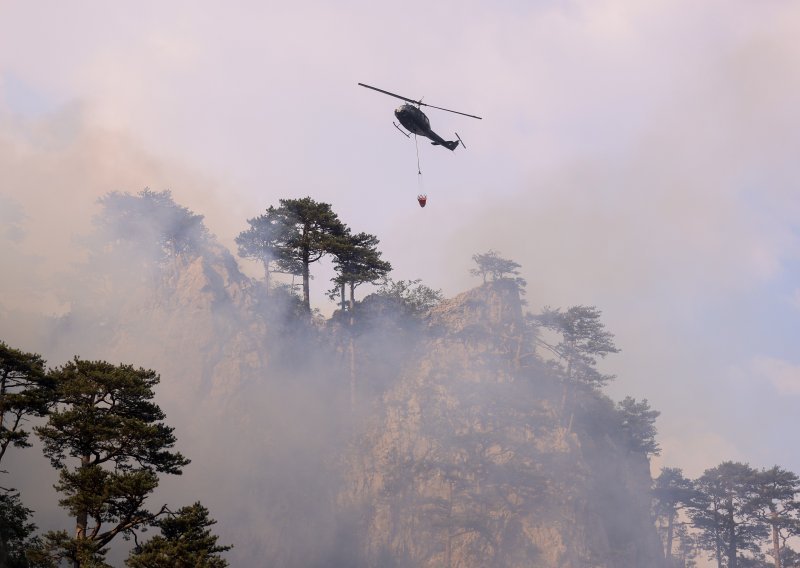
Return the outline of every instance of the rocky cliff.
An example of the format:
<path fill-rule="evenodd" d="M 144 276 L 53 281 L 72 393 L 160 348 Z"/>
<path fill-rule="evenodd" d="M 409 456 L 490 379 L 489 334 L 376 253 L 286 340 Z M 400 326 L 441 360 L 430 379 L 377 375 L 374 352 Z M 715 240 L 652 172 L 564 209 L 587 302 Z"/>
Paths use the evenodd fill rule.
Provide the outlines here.
<path fill-rule="evenodd" d="M 513 281 L 498 281 L 464 293 L 431 311 L 426 335 L 395 385 L 389 389 L 365 433 L 349 452 L 349 476 L 340 503 L 354 509 L 362 561 L 367 566 L 481 567 L 486 566 L 569 568 L 639 568 L 660 566 L 660 546 L 650 519 L 648 493 L 650 478 L 646 457 L 629 453 L 613 430 L 604 431 L 601 421 L 609 411 L 608 401 L 597 393 L 583 394 L 574 431 L 567 432 L 561 384 L 548 374 L 546 366 L 533 354 L 522 313 L 518 289 Z"/>
<path fill-rule="evenodd" d="M 86 293 L 72 299 L 73 310 L 60 320 L 52 335 L 50 351 L 64 358 L 76 353 L 85 358 L 102 358 L 115 361 L 131 361 L 157 369 L 169 383 L 175 396 L 197 398 L 216 397 L 233 392 L 268 366 L 268 353 L 263 347 L 266 330 L 263 318 L 256 317 L 254 308 L 258 300 L 257 286 L 239 270 L 235 258 L 223 247 L 212 241 L 196 254 L 174 256 L 159 262 L 150 261 L 121 269 L 109 270 L 107 264 L 98 263 L 91 269 L 93 278 L 83 287 Z"/>
<path fill-rule="evenodd" d="M 430 567 L 659 568 L 660 546 L 649 515 L 650 478 L 646 456 L 630 451 L 615 426 L 613 404 L 598 392 L 574 392 L 567 405 L 562 383 L 535 349 L 535 331 L 524 317 L 517 283 L 504 280 L 488 283 L 441 304 L 423 318 L 398 313 L 398 306 L 371 298 L 359 304 L 354 324 L 337 317 L 321 326 L 295 314 L 286 294 L 269 295 L 238 271 L 234 257 L 213 242 L 202 253 L 172 258 L 132 288 L 109 277 L 104 293 L 77 307 L 57 326 L 57 352 L 146 365 L 160 371 L 169 423 L 177 425 L 182 448 L 203 470 L 199 497 L 211 506 L 224 542 L 233 542 L 232 565 L 309 566 Z"/>

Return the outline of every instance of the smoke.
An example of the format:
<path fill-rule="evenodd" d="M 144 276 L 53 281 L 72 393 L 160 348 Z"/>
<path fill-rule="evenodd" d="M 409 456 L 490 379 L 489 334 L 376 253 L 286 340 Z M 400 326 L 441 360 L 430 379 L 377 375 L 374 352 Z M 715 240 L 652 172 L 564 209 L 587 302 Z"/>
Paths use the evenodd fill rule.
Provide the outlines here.
<path fill-rule="evenodd" d="M 647 476 L 643 468 L 628 487 L 611 481 L 621 473 L 613 459 L 594 481 L 564 474 L 576 470 L 578 455 L 557 431 L 558 381 L 519 375 L 515 380 L 512 362 L 531 352 L 521 347 L 523 323 L 515 282 L 497 283 L 442 307 L 428 332 L 392 299 L 373 298 L 358 307 L 365 312 L 358 325 L 350 325 L 339 314 L 323 327 L 313 324 L 284 290 L 267 291 L 239 271 L 235 258 L 202 227 L 198 214 L 172 202 L 168 193 L 144 191 L 135 196 L 114 193 L 105 197 L 88 233 L 73 245 L 85 249 L 64 288 L 73 292 L 68 313 L 47 321 L 37 349 L 54 364 L 74 354 L 154 368 L 163 376 L 156 396 L 178 438 L 177 449 L 193 460 L 180 479 L 167 477 L 151 500 L 154 507 L 166 502 L 175 508 L 201 499 L 217 520 L 221 542 L 237 545 L 229 555 L 234 565 L 317 566 L 395 561 L 401 566 L 420 558 L 438 559 L 442 527 L 465 527 L 470 537 L 451 552 L 475 559 L 486 558 L 489 532 L 502 535 L 502 555 L 524 560 L 549 541 L 524 535 L 539 528 L 530 508 L 542 502 L 547 518 L 564 514 L 562 494 L 570 493 L 593 509 L 600 551 L 637 541 L 638 532 L 617 509 L 646 512 L 635 500 L 646 494 Z M 70 526 L 56 507 L 56 492 L 40 490 L 54 474 L 28 451 L 22 462 L 38 474 L 23 478 L 15 467 L 11 473 L 24 495 L 37 493 L 31 504 L 43 529 Z M 592 409 L 588 426 L 576 417 L 575 429 L 602 432 L 615 424 L 611 401 L 591 402 L 591 397 L 580 404 Z M 597 461 L 611 448 L 600 434 L 583 447 Z M 126 548 L 117 543 L 109 560 L 120 563 Z M 459 495 L 447 497 L 445 478 L 457 483 Z M 520 520 L 496 522 L 486 508 Z M 427 509 L 445 499 L 453 509 Z M 398 516 L 386 526 L 384 515 Z M 534 376 L 546 367 L 533 365 Z M 384 408 L 383 394 L 392 392 Z"/>
<path fill-rule="evenodd" d="M 58 298 L 67 309 L 52 316 L 25 304 L 14 305 L 6 295 L 0 325 L 0 336 L 15 346 L 43 354 L 53 367 L 74 356 L 153 368 L 162 375 L 156 400 L 176 429 L 177 449 L 193 461 L 180 478 L 166 478 L 150 502 L 155 509 L 164 501 L 174 509 L 201 499 L 217 520 L 221 542 L 237 544 L 230 557 L 234 565 L 317 566 L 339 551 L 340 527 L 335 505 L 342 482 L 341 455 L 366 410 L 350 385 L 348 333 L 340 327 L 339 334 L 317 328 L 299 308 L 298 300 L 279 287 L 268 292 L 240 272 L 236 259 L 203 227 L 201 216 L 173 202 L 167 192 L 144 191 L 137 194 L 107 193 L 84 221 L 83 234 L 54 246 L 68 250 L 72 260 L 58 275 Z M 56 476 L 35 446 L 10 466 L 11 482 L 20 489 L 27 505 L 36 510 L 36 521 L 43 530 L 70 527 L 65 514 L 57 509 L 58 496 L 51 488 Z M 361 388 L 371 402 L 381 393 L 383 380 L 398 370 L 385 368 L 402 355 L 406 338 L 393 332 L 391 341 L 373 333 L 367 342 L 371 351 L 393 353 Z M 110 560 L 119 565 L 127 546 L 116 542 Z M 26 223 L 20 207 L 6 210 L 16 224 Z M 17 325 L 22 322 L 36 322 L 32 333 L 23 333 Z M 50 234 L 75 226 L 66 222 L 50 229 Z M 40 276 L 26 273 L 20 282 Z"/>
<path fill-rule="evenodd" d="M 4 220 L 0 259 L 5 265 L 16 267 L 4 284 L 3 305 L 49 313 L 62 313 L 68 309 L 69 291 L 59 292 L 59 277 L 86 258 L 87 250 L 75 242 L 92 231 L 92 219 L 98 212 L 98 199 L 112 191 L 135 193 L 149 187 L 155 191 L 170 190 L 177 200 L 188 202 L 197 209 L 209 212 L 207 222 L 217 227 L 231 244 L 241 218 L 231 218 L 237 207 L 222 207 L 218 195 L 223 190 L 219 183 L 174 163 L 168 164 L 152 156 L 135 140 L 124 134 L 90 126 L 82 105 L 69 105 L 35 119 L 0 117 L 0 166 L 4 173 L 0 196 L 0 214 Z"/>
<path fill-rule="evenodd" d="M 620 379 L 611 389 L 619 399 L 626 393 L 648 398 L 663 412 L 664 460 L 701 471 L 716 462 L 701 457 L 709 446 L 771 462 L 784 459 L 778 445 L 766 452 L 762 443 L 748 442 L 753 424 L 736 424 L 737 406 L 752 395 L 763 401 L 759 408 L 771 408 L 781 400 L 759 379 L 765 358 L 781 359 L 785 369 L 794 366 L 789 345 L 781 339 L 788 330 L 788 307 L 798 247 L 797 233 L 796 164 L 791 152 L 800 131 L 794 100 L 800 89 L 800 75 L 790 62 L 798 53 L 783 24 L 776 24 L 775 34 L 739 23 L 736 35 L 700 39 L 688 30 L 686 38 L 693 55 L 684 58 L 655 40 L 642 46 L 660 76 L 645 74 L 653 90 L 641 95 L 652 107 L 638 117 L 635 130 L 626 129 L 630 114 L 610 101 L 595 114 L 621 120 L 621 128 L 596 129 L 590 121 L 581 132 L 589 137 L 600 131 L 607 137 L 602 148 L 566 158 L 560 166 L 535 169 L 519 190 L 486 199 L 479 213 L 465 215 L 463 226 L 452 233 L 446 253 L 437 259 L 454 281 L 465 272 L 464 260 L 470 251 L 497 248 L 523 265 L 532 306 L 584 303 L 602 306 L 610 329 L 617 333 L 623 354 L 608 363 Z M 420 235 L 410 246 L 422 246 L 431 235 Z M 613 81 L 599 85 L 601 94 L 612 87 Z M 764 414 L 753 423 L 771 422 Z M 669 76 L 670 85 L 659 84 Z"/>
<path fill-rule="evenodd" d="M 797 7 L 783 2 L 656 3 L 638 6 L 612 1 L 521 6 L 446 6 L 388 13 L 377 7 L 324 8 L 260 7 L 237 19 L 230 11 L 194 10 L 147 5 L 128 13 L 93 5 L 93 18 L 67 7 L 47 21 L 21 5 L 5 11 L 0 36 L 0 172 L 0 263 L 4 266 L 0 299 L 0 333 L 13 345 L 44 353 L 54 365 L 73 355 L 120 358 L 162 370 L 165 383 L 160 394 L 186 445 L 213 439 L 219 448 L 241 437 L 241 429 L 220 440 L 203 428 L 185 426 L 197 413 L 193 393 L 236 391 L 183 350 L 165 365 L 160 335 L 191 344 L 183 329 L 207 333 L 199 350 L 213 359 L 248 362 L 248 356 L 219 352 L 239 316 L 229 312 L 212 323 L 189 317 L 202 309 L 187 298 L 173 298 L 174 321 L 130 323 L 111 352 L 103 348 L 104 328 L 96 322 L 119 319 L 121 307 L 110 304 L 83 322 L 74 308 L 91 304 L 97 289 L 83 287 L 93 270 L 86 245 L 100 197 L 111 191 L 170 190 L 176 201 L 205 216 L 205 223 L 228 249 L 247 219 L 296 189 L 333 203 L 346 221 L 378 235 L 397 272 L 453 293 L 472 284 L 466 274 L 470 255 L 493 247 L 522 264 L 532 305 L 598 304 L 624 352 L 607 364 L 619 378 L 611 392 L 647 397 L 662 411 L 663 461 L 697 473 L 723 459 L 756 459 L 764 465 L 785 460 L 785 432 L 796 429 L 789 406 L 795 392 L 796 256 L 798 112 Z M 470 150 L 450 157 L 422 151 L 423 182 L 430 204 L 420 212 L 414 149 L 391 128 L 384 103 L 353 93 L 358 79 L 487 118 L 460 131 Z M 293 405 L 282 406 L 277 396 L 251 396 L 291 437 Z M 69 345 L 50 343 L 51 315 L 67 315 L 60 329 L 76 341 Z M 418 29 L 421 42 L 404 42 L 385 30 L 390 20 L 397 29 Z M 314 383 L 283 381 L 295 389 L 285 396 L 314 399 Z M 176 492 L 206 478 L 191 470 L 206 461 L 196 458 Z M 432 114 L 436 128 L 461 129 L 463 125 Z M 157 284 L 130 285 L 144 302 Z M 130 337 L 144 339 L 139 351 L 122 349 Z M 204 270 L 200 264 L 188 273 L 200 283 Z M 739 418 L 764 409 L 751 423 Z M 209 496 L 232 485 L 216 483 Z"/>

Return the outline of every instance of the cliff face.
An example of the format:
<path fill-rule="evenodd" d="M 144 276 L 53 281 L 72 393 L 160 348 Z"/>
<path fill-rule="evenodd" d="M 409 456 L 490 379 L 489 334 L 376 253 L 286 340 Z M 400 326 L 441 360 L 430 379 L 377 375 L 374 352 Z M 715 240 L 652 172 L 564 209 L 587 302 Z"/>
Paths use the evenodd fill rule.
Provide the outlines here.
<path fill-rule="evenodd" d="M 161 266 L 147 286 L 133 286 L 141 294 L 113 293 L 81 307 L 61 323 L 59 345 L 62 353 L 129 362 L 159 370 L 170 423 L 182 428 L 181 448 L 204 469 L 202 498 L 213 510 L 224 542 L 237 544 L 230 557 L 234 565 L 307 566 L 431 567 L 654 568 L 661 566 L 660 547 L 649 516 L 649 472 L 646 457 L 628 451 L 607 419 L 614 406 L 599 393 L 573 394 L 567 409 L 563 387 L 535 351 L 531 328 L 524 320 L 518 288 L 510 281 L 491 282 L 438 305 L 422 323 L 406 316 L 393 320 L 380 304 L 354 327 L 331 321 L 322 331 L 294 317 L 285 297 L 267 295 L 240 273 L 231 254 L 214 244 L 200 254 Z"/>
<path fill-rule="evenodd" d="M 650 521 L 648 494 L 650 479 L 646 457 L 629 454 L 609 432 L 566 431 L 561 386 L 547 375 L 543 365 L 532 356 L 525 333 L 519 295 L 513 283 L 499 281 L 465 293 L 437 307 L 429 316 L 428 335 L 400 379 L 385 395 L 380 410 L 358 444 L 350 451 L 348 484 L 339 501 L 356 511 L 363 561 L 370 566 L 502 566 L 638 568 L 660 566 L 660 546 Z M 608 405 L 589 396 L 582 401 L 581 412 L 601 415 Z M 588 420 L 576 419 L 576 429 Z"/>
<path fill-rule="evenodd" d="M 117 362 L 129 362 L 157 369 L 175 396 L 195 399 L 232 393 L 268 365 L 268 354 L 263 348 L 265 333 L 264 320 L 254 317 L 254 284 L 240 272 L 232 255 L 221 246 L 211 243 L 198 254 L 175 256 L 157 265 L 148 263 L 142 270 L 105 270 L 106 266 L 94 268 L 95 276 L 102 284 L 74 302 L 72 312 L 60 322 L 53 335 L 52 350 L 64 359 L 76 353 L 85 358 L 100 358 Z"/>

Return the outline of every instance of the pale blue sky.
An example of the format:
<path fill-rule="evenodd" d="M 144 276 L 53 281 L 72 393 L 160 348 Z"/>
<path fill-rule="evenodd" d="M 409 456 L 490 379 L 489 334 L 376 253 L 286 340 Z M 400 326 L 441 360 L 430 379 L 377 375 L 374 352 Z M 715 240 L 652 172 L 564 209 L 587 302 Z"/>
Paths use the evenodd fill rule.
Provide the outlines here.
<path fill-rule="evenodd" d="M 307 195 L 329 202 L 352 228 L 377 234 L 398 278 L 418 278 L 452 296 L 476 283 L 467 274 L 472 253 L 495 249 L 523 264 L 531 307 L 596 304 L 623 351 L 606 363 L 619 377 L 609 394 L 646 398 L 659 410 L 664 462 L 695 475 L 725 459 L 746 460 L 757 466 L 781 465 L 800 472 L 794 438 L 800 427 L 799 282 L 800 163 L 796 156 L 800 143 L 800 5 L 792 1 L 575 1 L 567 2 L 337 2 L 214 2 L 60 3 L 0 2 L 0 207 L 27 215 L 0 249 L 0 260 L 36 274 L 36 286 L 17 274 L 0 279 L 0 318 L 11 305 L 63 309 L 53 277 L 79 254 L 71 238 L 86 232 L 96 197 L 113 190 L 170 189 L 178 202 L 206 216 L 208 226 L 228 246 L 250 218 L 282 197 Z M 482 122 L 430 110 L 433 127 L 446 138 L 457 129 L 469 148 L 451 153 L 419 141 L 423 179 L 417 180 L 415 146 L 391 127 L 396 100 L 355 86 L 360 81 L 434 104 L 484 116 Z M 322 309 L 327 278 L 322 271 L 312 284 Z M 414 199 L 423 190 L 430 204 L 422 211 Z M 3 338 L 14 345 L 13 330 Z"/>

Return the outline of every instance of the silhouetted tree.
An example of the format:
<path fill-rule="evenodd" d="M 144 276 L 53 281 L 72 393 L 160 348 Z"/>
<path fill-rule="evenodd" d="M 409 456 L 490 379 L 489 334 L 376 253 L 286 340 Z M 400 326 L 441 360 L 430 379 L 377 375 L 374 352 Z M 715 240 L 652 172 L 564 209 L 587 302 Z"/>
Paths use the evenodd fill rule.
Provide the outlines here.
<path fill-rule="evenodd" d="M 796 568 L 800 567 L 800 554 L 784 543 L 781 547 L 781 551 L 780 555 L 782 568 Z"/>
<path fill-rule="evenodd" d="M 760 549 L 760 543 L 768 536 L 767 526 L 753 514 L 753 506 L 757 497 L 757 471 L 747 464 L 727 461 L 714 468 L 706 470 L 700 478 L 695 481 L 695 486 L 698 490 L 698 494 L 688 511 L 695 527 L 699 530 L 699 540 L 701 548 L 713 552 L 719 568 L 738 568 L 739 552 L 746 551 L 758 553 Z"/>
<path fill-rule="evenodd" d="M 489 275 L 492 280 L 497 280 L 518 275 L 521 265 L 511 260 L 502 258 L 497 251 L 490 250 L 486 253 L 473 255 L 472 259 L 478 267 L 470 269 L 470 275 L 482 277 L 485 284 Z"/>
<path fill-rule="evenodd" d="M 752 515 L 768 526 L 770 530 L 772 542 L 772 548 L 771 553 L 775 568 L 782 568 L 781 540 L 784 534 L 791 536 L 800 533 L 800 520 L 798 516 L 800 505 L 795 498 L 800 491 L 800 480 L 796 474 L 776 466 L 760 471 L 756 476 L 756 483 L 754 500 L 750 505 Z"/>
<path fill-rule="evenodd" d="M 563 313 L 560 308 L 552 309 L 546 306 L 536 320 L 541 326 L 559 333 L 562 338 L 561 342 L 551 348 L 565 364 L 564 372 L 568 381 L 593 387 L 599 387 L 612 380 L 615 376 L 602 374 L 596 369 L 597 359 L 603 358 L 610 353 L 620 352 L 613 342 L 613 334 L 605 330 L 604 324 L 600 321 L 601 311 L 595 307 L 578 305 L 571 307 Z"/>
<path fill-rule="evenodd" d="M 132 568 L 225 568 L 229 563 L 219 555 L 233 547 L 217 545 L 218 537 L 208 529 L 217 522 L 209 517 L 209 512 L 199 501 L 190 506 L 183 507 L 174 514 L 170 514 L 152 523 L 161 529 L 161 535 L 154 537 L 132 552 L 126 561 L 126 565 Z"/>
<path fill-rule="evenodd" d="M 385 277 L 381 286 L 376 292 L 376 296 L 394 301 L 411 315 L 419 315 L 438 305 L 444 298 L 442 291 L 433 289 L 421 283 L 421 279 L 393 281 L 390 277 Z"/>
<path fill-rule="evenodd" d="M 353 235 L 348 231 L 335 241 L 331 250 L 335 258 L 335 267 L 337 274 L 332 280 L 341 293 L 342 310 L 345 305 L 345 287 L 349 285 L 349 301 L 350 311 L 354 310 L 355 304 L 355 288 L 364 283 L 369 283 L 373 284 L 386 277 L 391 270 L 391 263 L 380 259 L 381 253 L 376 249 L 379 242 L 377 237 L 363 232 Z"/>
<path fill-rule="evenodd" d="M 203 216 L 195 214 L 187 208 L 176 204 L 173 200 L 170 191 L 154 192 L 146 188 L 135 196 L 128 193 L 112 192 L 98 199 L 103 208 L 102 213 L 95 217 L 94 222 L 103 237 L 103 246 L 115 246 L 128 245 L 126 249 L 135 248 L 140 253 L 144 252 L 148 257 L 154 254 L 162 258 L 195 252 L 209 240 L 209 234 L 203 223 Z"/>
<path fill-rule="evenodd" d="M 9 446 L 22 447 L 29 447 L 29 432 L 22 427 L 29 416 L 45 416 L 52 397 L 51 382 L 45 376 L 45 362 L 39 354 L 27 353 L 11 347 L 0 340 L 0 463 L 4 457 Z"/>
<path fill-rule="evenodd" d="M 309 287 L 310 274 L 309 265 L 319 260 L 326 254 L 330 254 L 336 245 L 336 240 L 345 234 L 346 227 L 332 210 L 330 204 L 317 202 L 309 197 L 298 199 L 280 199 L 280 206 L 272 211 L 276 221 L 282 228 L 280 248 L 281 254 L 277 263 L 285 270 L 293 270 L 299 266 L 303 279 L 303 300 L 306 310 L 310 312 Z"/>
<path fill-rule="evenodd" d="M 672 558 L 673 564 L 680 568 L 694 568 L 698 565 L 695 560 L 699 553 L 697 537 L 689 529 L 690 523 L 678 523 L 675 529 L 675 537 L 677 541 L 677 553 Z"/>
<path fill-rule="evenodd" d="M 574 391 L 579 387 L 597 389 L 615 377 L 601 373 L 596 369 L 597 359 L 619 351 L 613 343 L 613 334 L 605 330 L 604 324 L 600 322 L 601 312 L 595 306 L 572 306 L 563 313 L 560 308 L 554 310 L 546 306 L 541 313 L 533 318 L 533 322 L 547 329 L 557 332 L 561 337 L 561 341 L 555 345 L 551 345 L 540 338 L 536 340 L 559 358 L 554 365 L 556 371 L 563 376 L 564 382 L 562 400 L 562 412 L 568 408 L 568 402 L 575 396 Z M 567 432 L 571 431 L 574 418 L 574 408 L 569 413 L 569 417 L 566 427 Z"/>
<path fill-rule="evenodd" d="M 85 361 L 77 358 L 50 373 L 55 382 L 57 406 L 51 411 L 47 425 L 34 429 L 42 441 L 44 454 L 61 474 L 56 489 L 65 496 L 59 502 L 76 520 L 74 538 L 62 531 L 45 535 L 55 556 L 69 560 L 74 567 L 104 565 L 105 546 L 119 534 L 128 535 L 139 526 L 150 522 L 164 511 L 153 513 L 144 508 L 144 501 L 158 485 L 158 473 L 180 474 L 183 467 L 190 462 L 179 453 L 169 451 L 175 444 L 173 429 L 163 424 L 164 413 L 152 400 L 159 377 L 154 371 L 123 365 L 116 366 L 103 361 Z M 76 468 L 67 467 L 70 457 L 79 460 Z"/>
<path fill-rule="evenodd" d="M 303 270 L 301 261 L 292 257 L 287 248 L 287 242 L 293 228 L 284 224 L 285 218 L 278 214 L 275 208 L 271 206 L 265 214 L 248 220 L 249 229 L 240 233 L 235 240 L 238 246 L 239 255 L 244 258 L 248 258 L 259 261 L 263 264 L 266 288 L 269 292 L 271 284 L 271 272 L 275 271 L 295 275 L 301 275 Z"/>
<path fill-rule="evenodd" d="M 42 543 L 40 538 L 35 536 L 36 526 L 30 520 L 32 511 L 22 504 L 19 494 L 11 491 L 0 492 L 0 566 L 7 568 L 48 568 L 53 565 L 42 553 Z"/>
<path fill-rule="evenodd" d="M 29 432 L 22 427 L 29 418 L 45 416 L 53 396 L 53 391 L 45 373 L 45 362 L 39 354 L 25 352 L 11 347 L 0 340 L 0 465 L 10 446 L 21 448 L 30 447 Z M 14 489 L 0 486 L 0 565 L 12 568 L 39 565 L 30 563 L 27 554 L 28 550 L 39 546 L 40 542 L 34 535 L 36 528 L 30 520 L 32 511 L 23 505 L 19 493 Z"/>
<path fill-rule="evenodd" d="M 621 428 L 628 441 L 631 451 L 648 455 L 660 455 L 660 448 L 656 440 L 657 430 L 655 426 L 655 421 L 661 412 L 650 409 L 647 398 L 639 402 L 628 396 L 618 403 L 617 408 L 622 420 Z"/>
<path fill-rule="evenodd" d="M 675 525 L 680 511 L 691 503 L 696 493 L 692 481 L 684 476 L 681 469 L 677 468 L 663 467 L 660 474 L 656 479 L 652 492 L 654 499 L 654 508 L 657 519 L 664 519 L 666 524 L 665 557 L 669 566 L 673 567 L 673 538 L 675 534 Z"/>

